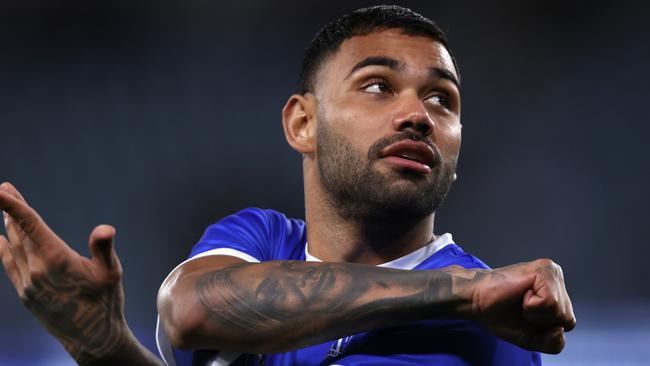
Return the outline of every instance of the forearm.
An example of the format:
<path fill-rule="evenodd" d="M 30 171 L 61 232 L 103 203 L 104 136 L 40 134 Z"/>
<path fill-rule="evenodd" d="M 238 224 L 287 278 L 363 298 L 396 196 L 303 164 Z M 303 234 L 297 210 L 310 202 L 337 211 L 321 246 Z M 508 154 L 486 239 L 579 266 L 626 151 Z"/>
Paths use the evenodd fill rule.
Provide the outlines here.
<path fill-rule="evenodd" d="M 215 271 L 189 274 L 178 279 L 167 300 L 161 299 L 161 315 L 163 323 L 177 345 L 189 348 L 204 347 L 262 353 L 284 351 L 363 331 L 434 317 L 465 317 L 471 310 L 471 297 L 461 296 L 453 288 L 454 276 L 448 271 L 408 271 L 345 263 L 315 263 L 296 261 L 277 261 L 257 264 L 239 264 Z M 179 301 L 183 304 L 172 304 Z"/>

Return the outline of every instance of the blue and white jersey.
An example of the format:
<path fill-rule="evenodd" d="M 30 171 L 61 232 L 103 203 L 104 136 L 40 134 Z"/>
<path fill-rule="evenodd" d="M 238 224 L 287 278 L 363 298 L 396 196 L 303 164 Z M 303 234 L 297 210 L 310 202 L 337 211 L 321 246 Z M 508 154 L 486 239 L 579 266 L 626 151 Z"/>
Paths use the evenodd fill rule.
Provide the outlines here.
<path fill-rule="evenodd" d="M 231 366 L 252 365 L 277 366 L 293 365 L 308 366 L 335 365 L 379 365 L 512 366 L 538 366 L 542 364 L 539 353 L 527 351 L 500 339 L 473 323 L 462 320 L 432 319 L 348 336 L 343 338 L 284 353 L 260 355 L 245 355 L 226 351 L 204 350 L 185 351 L 173 348 L 167 340 L 161 327 L 157 328 L 157 341 L 160 354 L 169 366 Z M 185 262 L 207 255 L 225 255 L 237 257 L 249 262 L 261 262 L 275 260 L 291 260 L 320 261 L 310 255 L 306 239 L 306 227 L 304 221 L 288 218 L 277 211 L 249 208 L 225 218 L 208 228 Z M 405 256 L 380 265 L 381 267 L 410 270 L 436 269 L 454 265 L 470 268 L 489 268 L 482 261 L 464 251 L 454 243 L 451 234 L 444 234 L 425 246 Z"/>

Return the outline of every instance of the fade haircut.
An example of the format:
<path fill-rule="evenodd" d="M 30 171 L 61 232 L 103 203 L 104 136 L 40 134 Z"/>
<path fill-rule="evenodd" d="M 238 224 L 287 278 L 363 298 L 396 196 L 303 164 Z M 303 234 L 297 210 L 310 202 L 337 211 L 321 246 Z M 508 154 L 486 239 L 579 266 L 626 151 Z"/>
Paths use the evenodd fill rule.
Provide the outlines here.
<path fill-rule="evenodd" d="M 443 31 L 431 20 L 407 8 L 393 5 L 380 5 L 359 9 L 344 15 L 319 30 L 306 50 L 302 61 L 299 84 L 299 92 L 303 94 L 314 91 L 316 76 L 323 62 L 330 56 L 336 53 L 343 41 L 353 37 L 367 35 L 373 32 L 390 29 L 399 29 L 403 34 L 411 36 L 421 36 L 428 37 L 444 46 L 450 54 L 455 69 L 458 75 L 458 66 L 449 48 L 447 39 Z"/>

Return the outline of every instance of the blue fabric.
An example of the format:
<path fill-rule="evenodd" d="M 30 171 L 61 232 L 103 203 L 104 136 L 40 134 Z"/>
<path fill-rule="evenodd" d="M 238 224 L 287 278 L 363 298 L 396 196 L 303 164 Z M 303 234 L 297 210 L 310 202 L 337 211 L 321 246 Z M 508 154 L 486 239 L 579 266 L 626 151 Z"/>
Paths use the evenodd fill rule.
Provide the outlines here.
<path fill-rule="evenodd" d="M 538 353 L 527 351 L 497 338 L 480 327 L 468 321 L 446 320 L 429 320 L 363 333 L 285 353 L 263 355 L 263 365 L 268 366 L 303 365 L 307 366 L 330 365 L 434 365 L 457 366 L 473 365 L 488 366 L 541 366 L 541 359 Z M 217 248 L 229 248 L 243 252 L 261 261 L 280 260 L 305 260 L 306 230 L 304 221 L 288 218 L 277 211 L 254 208 L 247 208 L 208 227 L 200 242 L 192 250 L 190 257 Z M 415 270 L 435 269 L 455 265 L 467 268 L 489 268 L 486 264 L 454 244 L 449 244 L 432 255 L 417 266 Z M 194 351 L 194 361 L 190 363 L 186 357 L 177 357 L 178 366 L 190 366 L 201 365 L 206 359 L 206 351 Z M 255 365 L 259 363 L 258 357 L 242 356 L 234 365 Z"/>

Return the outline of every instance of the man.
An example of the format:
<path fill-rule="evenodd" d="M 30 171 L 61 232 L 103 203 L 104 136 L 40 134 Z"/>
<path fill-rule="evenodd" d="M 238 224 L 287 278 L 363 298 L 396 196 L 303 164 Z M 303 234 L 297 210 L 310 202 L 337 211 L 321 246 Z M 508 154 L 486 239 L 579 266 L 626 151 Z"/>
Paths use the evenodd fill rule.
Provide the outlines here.
<path fill-rule="evenodd" d="M 357 10 L 322 28 L 307 51 L 301 74 L 301 92 L 290 97 L 283 110 L 283 127 L 288 143 L 303 156 L 306 221 L 294 220 L 272 210 L 245 209 L 209 227 L 187 260 L 171 272 L 160 289 L 158 304 L 160 317 L 159 348 L 168 365 L 264 364 L 269 365 L 379 365 L 540 365 L 539 351 L 557 353 L 564 347 L 564 332 L 573 329 L 575 320 L 560 268 L 548 259 L 492 270 L 454 244 L 451 235 L 433 235 L 434 215 L 453 182 L 461 138 L 459 76 L 443 33 L 428 19 L 401 7 L 381 6 Z M 113 228 L 99 225 L 90 236 L 91 260 L 79 256 L 51 231 L 10 184 L 0 186 L 0 208 L 4 209 L 8 240 L 0 237 L 0 253 L 4 266 L 21 299 L 80 364 L 160 365 L 159 361 L 136 341 L 124 320 L 120 262 L 112 248 Z"/>

